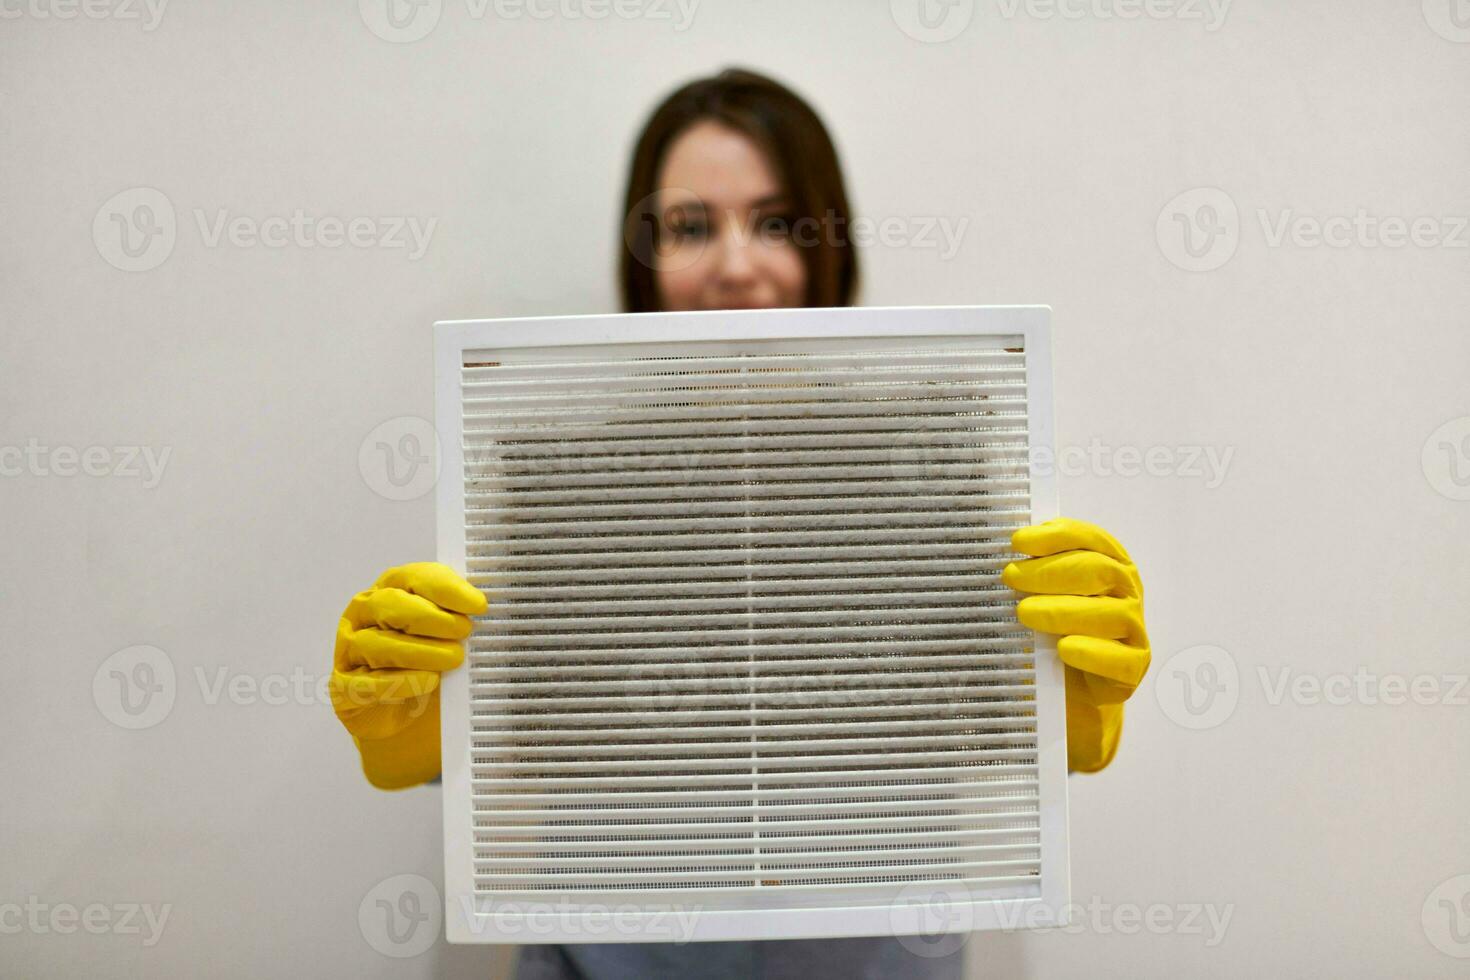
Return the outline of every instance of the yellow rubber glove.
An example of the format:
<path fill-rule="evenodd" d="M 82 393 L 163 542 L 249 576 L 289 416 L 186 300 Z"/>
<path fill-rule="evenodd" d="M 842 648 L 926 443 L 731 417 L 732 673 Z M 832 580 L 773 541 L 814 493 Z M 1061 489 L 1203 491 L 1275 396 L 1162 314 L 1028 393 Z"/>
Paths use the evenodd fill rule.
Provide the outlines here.
<path fill-rule="evenodd" d="M 1109 533 L 1094 525 L 1064 517 L 1016 530 L 1011 538 L 1014 551 L 1034 557 L 1006 565 L 1001 580 L 1018 592 L 1039 593 L 1018 602 L 1017 615 L 1022 624 L 1037 631 L 1059 634 L 1058 653 L 1065 666 L 1069 766 L 1074 771 L 1096 772 L 1109 764 L 1117 751 L 1123 723 L 1123 704 L 1139 685 L 1149 666 L 1151 655 L 1143 617 L 1143 591 L 1140 576 L 1126 551 Z"/>
<path fill-rule="evenodd" d="M 340 617 L 329 689 L 335 712 L 356 742 L 368 782 L 381 789 L 399 789 L 427 782 L 440 774 L 439 673 L 459 667 L 464 657 L 463 641 L 474 628 L 469 616 L 483 614 L 488 606 L 483 594 L 446 565 L 423 562 L 388 569 L 369 590 L 356 594 Z"/>

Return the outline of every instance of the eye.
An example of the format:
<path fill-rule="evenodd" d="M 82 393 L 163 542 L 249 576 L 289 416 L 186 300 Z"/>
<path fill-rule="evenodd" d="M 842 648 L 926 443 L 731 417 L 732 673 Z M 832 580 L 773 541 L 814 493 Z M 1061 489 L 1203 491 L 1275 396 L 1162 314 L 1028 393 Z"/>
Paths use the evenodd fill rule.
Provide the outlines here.
<path fill-rule="evenodd" d="M 789 237 L 791 233 L 792 218 L 790 214 L 777 212 L 762 215 L 759 219 L 758 228 L 762 235 L 772 239 L 783 240 Z"/>
<path fill-rule="evenodd" d="M 675 240 L 702 239 L 709 235 L 709 223 L 703 211 L 689 209 L 681 206 L 675 206 L 666 211 L 664 224 L 671 237 Z"/>

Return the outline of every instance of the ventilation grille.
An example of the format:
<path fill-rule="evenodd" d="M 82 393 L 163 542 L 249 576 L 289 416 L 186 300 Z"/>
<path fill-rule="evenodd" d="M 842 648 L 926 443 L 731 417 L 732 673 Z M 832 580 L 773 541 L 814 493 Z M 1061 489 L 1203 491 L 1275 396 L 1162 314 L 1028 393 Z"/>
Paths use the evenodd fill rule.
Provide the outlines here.
<path fill-rule="evenodd" d="M 523 352 L 465 351 L 462 360 L 465 568 L 492 604 L 469 641 L 474 884 L 477 894 L 618 896 L 698 889 L 706 903 L 737 910 L 804 902 L 874 904 L 917 882 L 961 883 L 1021 894 L 1040 877 L 1036 707 L 1032 635 L 1014 620 L 1015 596 L 999 583 L 1013 529 L 1030 522 L 1025 352 L 1020 336 L 682 343 Z"/>

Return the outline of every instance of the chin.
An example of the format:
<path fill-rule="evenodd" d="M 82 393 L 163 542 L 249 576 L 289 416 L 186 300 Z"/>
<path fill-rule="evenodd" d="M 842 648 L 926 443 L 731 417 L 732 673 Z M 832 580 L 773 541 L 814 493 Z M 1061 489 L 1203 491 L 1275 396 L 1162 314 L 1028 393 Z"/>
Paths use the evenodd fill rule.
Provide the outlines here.
<path fill-rule="evenodd" d="M 704 308 L 710 310 L 745 310 L 786 308 L 801 305 L 797 303 L 787 303 L 776 297 L 766 298 L 756 298 L 746 297 L 737 299 L 718 299 L 710 301 Z"/>

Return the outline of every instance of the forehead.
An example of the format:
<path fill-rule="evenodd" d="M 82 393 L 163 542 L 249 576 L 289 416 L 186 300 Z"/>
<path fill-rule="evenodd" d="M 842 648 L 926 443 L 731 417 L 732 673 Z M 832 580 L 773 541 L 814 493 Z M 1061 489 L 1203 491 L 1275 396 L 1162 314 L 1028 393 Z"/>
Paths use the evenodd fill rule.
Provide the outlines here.
<path fill-rule="evenodd" d="M 736 129 L 714 120 L 703 120 L 691 126 L 674 139 L 666 152 L 657 183 L 657 190 L 687 191 L 700 198 L 706 205 L 717 208 L 737 207 L 779 193 L 781 189 L 780 181 L 765 153 L 750 137 Z"/>

